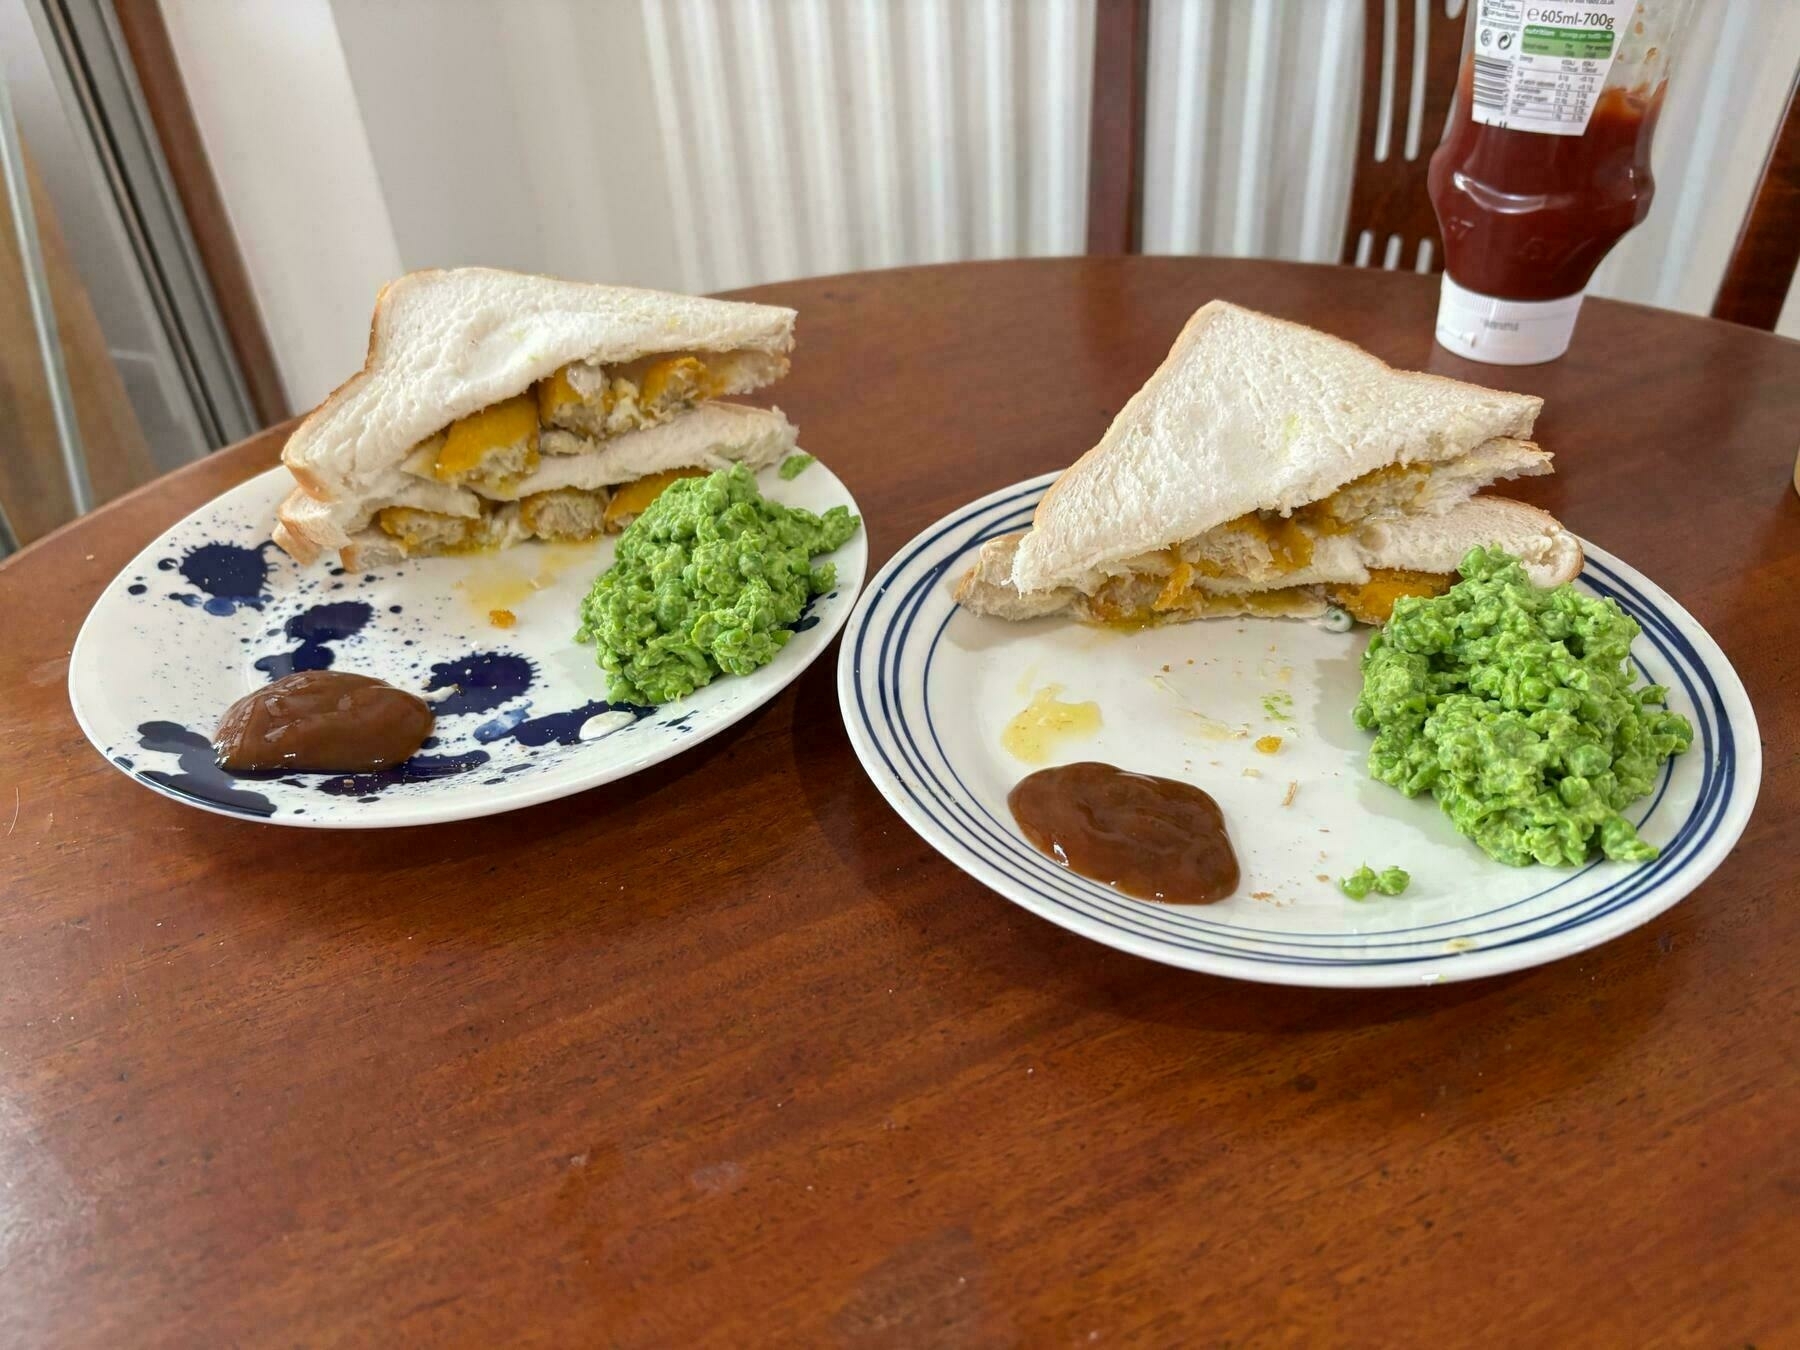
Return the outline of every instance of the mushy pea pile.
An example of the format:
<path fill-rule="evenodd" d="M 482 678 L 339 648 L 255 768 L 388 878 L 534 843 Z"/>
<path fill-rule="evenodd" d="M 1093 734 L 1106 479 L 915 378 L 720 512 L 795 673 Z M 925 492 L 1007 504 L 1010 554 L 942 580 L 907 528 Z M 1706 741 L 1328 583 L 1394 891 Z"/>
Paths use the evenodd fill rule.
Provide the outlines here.
<path fill-rule="evenodd" d="M 1370 774 L 1410 796 L 1430 790 L 1456 827 L 1495 859 L 1512 865 L 1581 863 L 1597 848 L 1610 859 L 1641 862 L 1657 855 L 1620 812 L 1650 789 L 1662 763 L 1689 748 L 1693 731 L 1686 718 L 1663 709 L 1667 691 L 1657 686 L 1636 687 L 1627 652 L 1640 627 L 1612 601 L 1583 595 L 1568 584 L 1544 591 L 1532 586 L 1518 562 L 1502 552 L 1476 548 L 1460 564 L 1461 581 L 1442 597 L 1399 599 L 1385 629 L 1373 637 L 1363 659 L 1363 692 L 1353 712 L 1356 725 L 1377 732 L 1369 757 Z"/>
<path fill-rule="evenodd" d="M 766 664 L 787 643 L 809 600 L 835 586 L 835 566 L 812 567 L 811 557 L 836 549 L 854 534 L 861 522 L 841 505 L 820 515 L 764 500 L 750 471 L 740 465 L 705 476 L 674 481 L 620 536 L 614 563 L 598 577 L 582 605 L 577 641 L 594 643 L 599 665 L 607 672 L 609 700 L 654 705 L 688 694 L 720 674 L 745 675 Z"/>

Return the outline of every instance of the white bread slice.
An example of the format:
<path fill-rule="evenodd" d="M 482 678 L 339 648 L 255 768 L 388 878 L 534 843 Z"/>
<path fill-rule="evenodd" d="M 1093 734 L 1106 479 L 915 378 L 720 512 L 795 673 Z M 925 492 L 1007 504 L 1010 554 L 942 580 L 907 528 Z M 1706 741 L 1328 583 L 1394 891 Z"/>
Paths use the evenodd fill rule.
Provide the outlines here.
<path fill-rule="evenodd" d="M 1400 517 L 1367 525 L 1356 537 L 1364 568 L 1395 569 L 1445 574 L 1454 572 L 1467 551 L 1475 546 L 1497 547 L 1519 558 L 1530 581 L 1539 588 L 1550 588 L 1575 579 L 1583 569 L 1584 557 L 1579 541 L 1546 511 L 1499 496 L 1476 496 L 1444 515 Z M 1366 576 L 1332 580 L 1366 581 Z"/>
<path fill-rule="evenodd" d="M 1366 486 L 1355 481 L 1339 489 L 1331 498 L 1334 514 L 1345 520 L 1378 519 L 1397 514 L 1442 514 L 1497 481 L 1553 474 L 1552 456 L 1532 442 L 1496 437 L 1457 457 L 1420 466 L 1421 480 L 1415 483 L 1409 474 L 1389 479 L 1379 474 Z"/>
<path fill-rule="evenodd" d="M 673 352 L 762 352 L 781 359 L 764 365 L 762 384 L 784 372 L 793 341 L 793 309 L 572 282 L 487 268 L 411 272 L 385 287 L 377 298 L 365 367 L 326 399 L 291 435 L 282 457 L 305 492 L 329 501 L 360 496 L 420 442 L 456 419 L 522 392 L 571 361 L 617 364 L 650 354 Z"/>
<path fill-rule="evenodd" d="M 739 461 L 754 470 L 770 465 L 794 449 L 797 431 L 778 408 L 768 410 L 723 402 L 706 402 L 670 422 L 596 442 L 564 432 L 548 432 L 546 436 L 567 436 L 583 448 L 541 456 L 538 468 L 513 484 L 510 490 L 495 489 L 488 495 L 500 499 L 513 499 L 560 488 L 591 489 L 619 484 L 670 470 L 692 468 L 717 470 Z"/>
<path fill-rule="evenodd" d="M 668 423 L 614 437 L 581 454 L 543 457 L 539 469 L 521 483 L 514 497 L 564 487 L 596 488 L 675 468 L 717 469 L 737 460 L 759 469 L 793 449 L 797 432 L 781 411 L 708 401 Z M 303 564 L 313 562 L 326 549 L 340 550 L 345 567 L 365 567 L 403 555 L 403 550 L 368 525 L 377 510 L 393 504 L 469 518 L 480 515 L 482 499 L 469 489 L 453 487 L 406 472 L 397 462 L 372 480 L 368 491 L 353 498 L 326 501 L 295 488 L 279 507 L 274 541 Z M 495 537 L 499 545 L 517 542 L 523 535 L 502 528 Z"/>
<path fill-rule="evenodd" d="M 1324 608 L 1318 588 L 1327 584 L 1359 585 L 1369 581 L 1372 568 L 1451 575 L 1469 549 L 1479 545 L 1500 548 L 1520 558 L 1531 581 L 1542 588 L 1554 586 L 1578 576 L 1584 561 L 1579 542 L 1546 512 L 1510 499 L 1480 495 L 1438 515 L 1407 515 L 1368 524 L 1356 533 L 1322 540 L 1310 566 L 1264 583 L 1225 578 L 1195 578 L 1193 588 L 1220 600 L 1243 601 L 1243 610 L 1219 610 L 1206 606 L 1167 615 L 1170 621 L 1268 611 L 1253 604 L 1253 597 L 1309 591 Z M 1091 618 L 1090 593 L 1074 587 L 1021 594 L 1011 580 L 1011 566 L 1022 536 L 1009 535 L 986 542 L 953 593 L 957 603 L 974 612 L 1016 621 L 1060 612 Z M 1162 586 L 1172 563 L 1137 575 L 1140 583 L 1128 592 L 1147 607 Z M 1122 580 L 1088 573 L 1103 584 Z"/>
<path fill-rule="evenodd" d="M 1433 375 L 1396 371 L 1352 343 L 1216 299 L 1193 314 L 1161 366 L 1117 415 L 1099 443 L 1059 477 L 1039 503 L 1032 528 L 1015 555 L 1013 580 L 1021 593 L 1056 588 L 1091 570 L 1190 538 L 1252 511 L 1290 512 L 1383 465 L 1455 460 L 1500 437 L 1527 441 L 1542 403 L 1537 397 L 1498 392 Z"/>
<path fill-rule="evenodd" d="M 1453 573 L 1468 549 L 1479 544 L 1501 547 L 1520 558 L 1530 579 L 1539 587 L 1553 586 L 1578 574 L 1583 563 L 1579 545 L 1551 515 L 1525 504 L 1501 497 L 1475 497 L 1440 515 L 1402 515 L 1367 524 L 1354 533 L 1318 540 L 1310 565 L 1259 581 L 1233 577 L 1205 578 L 1200 584 L 1206 589 L 1223 593 L 1247 593 L 1275 586 L 1365 583 L 1371 569 L 1392 569 L 1436 573 Z"/>
<path fill-rule="evenodd" d="M 1396 473 L 1385 470 L 1354 480 L 1304 512 L 1289 528 L 1310 541 L 1309 550 L 1318 560 L 1344 556 L 1340 532 L 1407 514 L 1438 515 L 1448 512 L 1497 479 L 1552 473 L 1550 456 L 1532 443 L 1499 437 L 1452 461 L 1414 465 Z M 1277 557 L 1273 540 L 1261 517 L 1250 515 L 1165 548 L 1119 560 L 1064 578 L 1064 585 L 1090 595 L 1109 577 L 1132 573 L 1169 574 L 1178 554 L 1182 560 L 1242 581 L 1241 590 L 1253 590 L 1316 580 L 1297 571 L 1288 559 Z"/>

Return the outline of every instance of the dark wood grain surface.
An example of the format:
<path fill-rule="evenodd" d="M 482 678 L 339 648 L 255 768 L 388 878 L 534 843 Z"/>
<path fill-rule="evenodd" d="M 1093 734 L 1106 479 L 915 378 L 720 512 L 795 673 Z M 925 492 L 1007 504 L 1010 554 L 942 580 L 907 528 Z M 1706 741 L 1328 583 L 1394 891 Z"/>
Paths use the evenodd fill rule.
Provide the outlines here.
<path fill-rule="evenodd" d="M 1268 263 L 1128 258 L 976 265 L 824 279 L 755 293 L 801 309 L 800 347 L 778 399 L 865 507 L 875 561 L 973 495 L 1065 463 L 1097 437 L 1200 302 L 1220 295 L 1339 332 L 1391 360 L 1545 395 L 1539 431 L 1560 472 L 1522 492 L 1662 583 L 1710 629 L 1740 671 L 1762 723 L 1767 777 L 1743 843 L 1708 884 L 1646 928 L 1549 968 L 1466 985 L 1363 993 L 1257 987 L 1168 970 L 1077 939 L 970 883 L 909 832 L 864 778 L 841 729 L 829 659 L 733 731 L 632 780 L 513 815 L 411 831 L 322 835 L 209 816 L 138 788 L 87 747 L 65 700 L 66 656 L 91 599 L 139 547 L 211 495 L 275 461 L 274 435 L 214 457 L 111 506 L 0 568 L 0 1341 L 10 1345 L 465 1344 L 745 1345 L 1800 1344 L 1800 863 L 1790 822 L 1800 801 L 1800 503 L 1789 484 L 1800 439 L 1800 345 L 1730 325 L 1591 300 L 1566 360 L 1520 371 L 1468 365 L 1432 347 L 1435 277 Z"/>

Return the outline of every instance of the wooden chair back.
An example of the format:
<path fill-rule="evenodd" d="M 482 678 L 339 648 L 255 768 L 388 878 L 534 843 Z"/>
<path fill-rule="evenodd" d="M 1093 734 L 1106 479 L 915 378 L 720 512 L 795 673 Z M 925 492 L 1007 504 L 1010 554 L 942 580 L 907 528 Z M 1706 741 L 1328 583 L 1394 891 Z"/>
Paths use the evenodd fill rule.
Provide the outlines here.
<path fill-rule="evenodd" d="M 1142 252 L 1143 165 L 1147 111 L 1147 62 L 1151 0 L 1096 0 L 1093 87 L 1091 96 L 1087 244 L 1088 254 L 1125 254 Z"/>
<path fill-rule="evenodd" d="M 1422 28 L 1413 0 L 1393 3 L 1394 25 L 1387 24 L 1389 0 L 1365 0 L 1364 89 L 1351 202 L 1342 261 L 1413 266 L 1425 247 L 1426 270 L 1442 270 L 1442 250 L 1425 186 L 1427 164 L 1448 114 L 1462 42 L 1462 19 L 1447 16 L 1458 0 L 1430 0 Z M 1087 247 L 1090 254 L 1140 252 L 1150 0 L 1097 0 L 1091 122 Z M 1423 56 L 1422 78 L 1416 91 L 1413 71 Z"/>
<path fill-rule="evenodd" d="M 1449 114 L 1461 53 L 1467 0 L 1365 0 L 1364 79 L 1351 194 L 1341 262 L 1441 272 L 1444 250 L 1425 184 L 1429 161 Z M 1090 254 L 1141 252 L 1149 0 L 1097 0 L 1087 244 Z M 1712 309 L 1713 317 L 1773 330 L 1800 262 L 1800 80 L 1799 73 Z"/>
<path fill-rule="evenodd" d="M 1421 7 L 1410 0 L 1364 0 L 1363 87 L 1350 202 L 1340 262 L 1439 273 L 1443 268 L 1443 247 L 1426 182 L 1429 160 L 1442 134 L 1454 92 L 1463 40 L 1464 20 L 1454 0 L 1431 0 Z"/>
<path fill-rule="evenodd" d="M 1800 75 L 1798 71 L 1781 121 L 1711 311 L 1712 317 L 1771 331 L 1777 323 L 1800 260 Z"/>

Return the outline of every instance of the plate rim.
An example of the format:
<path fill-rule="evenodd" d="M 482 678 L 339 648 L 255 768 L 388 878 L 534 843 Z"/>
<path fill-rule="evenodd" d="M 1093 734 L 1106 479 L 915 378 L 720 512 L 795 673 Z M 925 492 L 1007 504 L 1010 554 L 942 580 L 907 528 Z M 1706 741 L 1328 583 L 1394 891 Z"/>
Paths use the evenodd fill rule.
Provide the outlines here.
<path fill-rule="evenodd" d="M 930 540 L 1009 498 L 1043 492 L 1061 473 L 1052 471 L 994 489 L 944 514 L 899 547 L 864 587 L 846 623 L 838 658 L 838 697 L 845 730 L 865 774 L 906 824 L 952 865 L 1009 902 L 1080 936 L 1164 965 L 1256 983 L 1306 987 L 1369 988 L 1457 982 L 1527 969 L 1586 951 L 1649 922 L 1696 890 L 1732 851 L 1754 812 L 1762 777 L 1762 746 L 1754 709 L 1730 659 L 1700 623 L 1660 586 L 1605 549 L 1580 540 L 1598 566 L 1616 569 L 1621 579 L 1643 589 L 1644 597 L 1689 641 L 1699 664 L 1714 680 L 1724 720 L 1733 734 L 1736 762 L 1716 828 L 1667 878 L 1603 915 L 1568 931 L 1538 933 L 1504 946 L 1398 960 L 1374 958 L 1357 965 L 1309 966 L 1284 957 L 1273 961 L 1180 948 L 1106 925 L 1066 907 L 1048 902 L 1032 885 L 1009 876 L 971 850 L 959 827 L 950 829 L 910 796 L 895 769 L 883 763 L 877 735 L 857 706 L 859 649 L 872 615 L 902 569 L 922 565 L 916 555 Z M 967 543 L 935 548 L 928 570 L 940 574 L 970 549 Z"/>
<path fill-rule="evenodd" d="M 340 817 L 284 814 L 266 817 L 251 815 L 172 790 L 115 762 L 84 711 L 76 688 L 85 644 L 102 640 L 92 635 L 102 602 L 130 575 L 152 566 L 169 537 L 227 497 L 292 483 L 287 470 L 278 464 L 198 504 L 133 555 L 103 587 L 90 606 L 70 650 L 65 691 L 77 724 L 93 750 L 107 765 L 138 786 L 185 806 L 251 825 L 318 830 L 364 830 L 418 827 L 476 819 L 539 805 L 607 785 L 674 758 L 724 732 L 770 702 L 799 679 L 817 661 L 847 624 L 867 584 L 869 523 L 848 487 L 823 460 L 814 459 L 812 467 L 823 469 L 861 523 L 855 535 L 837 550 L 838 590 L 850 590 L 850 599 L 810 630 L 820 636 L 808 649 L 795 654 L 793 668 L 759 695 L 741 700 L 672 745 L 657 746 L 581 780 L 508 784 L 473 798 L 467 807 L 438 805 L 433 809 L 423 809 L 438 800 L 429 793 L 394 799 L 388 810 Z M 769 669 L 795 648 L 790 642 L 762 672 Z M 679 708 L 679 699 L 658 706 L 658 710 Z"/>

